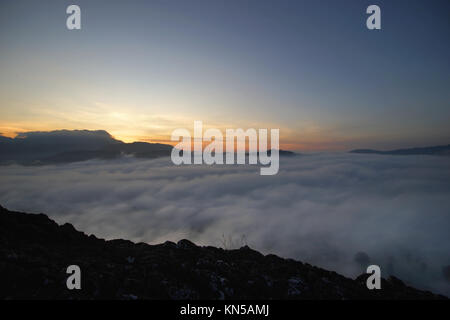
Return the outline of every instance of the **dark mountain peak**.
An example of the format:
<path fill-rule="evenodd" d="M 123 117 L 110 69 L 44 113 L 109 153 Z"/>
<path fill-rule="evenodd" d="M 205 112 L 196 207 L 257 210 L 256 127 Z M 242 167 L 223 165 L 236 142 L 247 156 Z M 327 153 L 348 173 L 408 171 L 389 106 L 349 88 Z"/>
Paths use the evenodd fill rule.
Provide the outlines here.
<path fill-rule="evenodd" d="M 138 244 L 122 239 L 106 241 L 76 230 L 72 225 L 67 223 L 60 226 L 43 214 L 30 214 L 8 211 L 0 206 L 0 299 L 26 298 L 31 299 L 126 299 L 131 296 L 141 299 L 347 299 L 445 299 L 445 297 L 408 287 L 401 281 L 392 277 L 382 281 L 382 289 L 369 291 L 365 286 L 366 274 L 353 280 L 332 272 L 290 259 L 284 259 L 271 254 L 264 255 L 246 246 L 236 250 L 228 250 L 212 247 L 201 247 L 186 239 L 181 240 L 176 244 L 169 241 L 159 245 Z M 82 290 L 66 290 L 66 268 L 74 263 L 82 269 Z"/>
<path fill-rule="evenodd" d="M 132 155 L 138 157 L 149 158 L 153 158 L 170 155 L 172 149 L 171 145 L 145 143 L 143 142 L 125 143 L 112 137 L 106 130 L 57 130 L 47 132 L 41 131 L 20 133 L 13 139 L 2 137 L 0 140 L 0 163 L 40 164 L 57 163 L 64 163 L 89 160 L 92 159 L 110 159 L 119 157 L 123 155 Z"/>
<path fill-rule="evenodd" d="M 91 150 L 101 148 L 109 145 L 122 144 L 123 142 L 115 139 L 107 132 L 103 130 L 89 131 L 91 130 L 58 130 L 46 132 L 41 131 L 20 133 L 12 140 L 16 145 L 24 149 L 29 148 L 48 148 L 52 151 L 59 151 L 61 152 L 69 150 Z"/>
<path fill-rule="evenodd" d="M 43 131 L 36 131 L 24 132 L 18 133 L 15 139 L 38 139 L 42 138 L 46 139 L 54 137 L 66 137 L 64 138 L 80 137 L 99 138 L 115 140 L 107 131 L 103 130 L 85 130 L 87 129 L 79 130 L 73 130 L 61 129 L 63 130 Z"/>

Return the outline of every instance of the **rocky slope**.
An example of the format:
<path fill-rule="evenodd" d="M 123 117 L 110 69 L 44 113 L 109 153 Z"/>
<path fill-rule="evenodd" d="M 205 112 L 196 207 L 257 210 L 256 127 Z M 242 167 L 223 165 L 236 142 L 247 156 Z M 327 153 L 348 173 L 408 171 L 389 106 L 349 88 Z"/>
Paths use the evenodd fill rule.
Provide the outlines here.
<path fill-rule="evenodd" d="M 182 240 L 177 243 L 168 242 L 159 245 L 137 244 L 124 240 L 105 241 L 78 231 L 70 224 L 60 226 L 43 214 L 28 214 L 8 211 L 0 206 L 0 299 L 191 299 L 439 299 L 444 297 L 411 288 L 394 277 L 382 281 L 382 290 L 370 291 L 365 286 L 365 274 L 355 280 L 300 262 L 271 255 L 264 255 L 247 247 L 236 250 L 225 250 L 213 247 L 199 247 L 187 240 Z M 74 264 L 80 266 L 82 275 L 82 290 L 67 290 L 66 285 L 66 267 Z"/>

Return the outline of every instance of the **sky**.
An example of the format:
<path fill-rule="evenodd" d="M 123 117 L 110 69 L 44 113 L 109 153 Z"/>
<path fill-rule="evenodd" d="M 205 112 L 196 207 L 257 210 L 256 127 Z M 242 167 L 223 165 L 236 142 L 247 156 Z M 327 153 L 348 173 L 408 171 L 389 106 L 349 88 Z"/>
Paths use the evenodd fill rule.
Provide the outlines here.
<path fill-rule="evenodd" d="M 381 149 L 446 144 L 450 143 L 450 2 L 445 0 L 415 1 L 313 0 L 231 0 L 227 1 L 211 0 L 86 1 L 82 0 L 61 1 L 1 0 L 0 8 L 0 134 L 14 137 L 18 132 L 66 129 L 104 129 L 122 141 L 168 142 L 171 132 L 177 128 L 193 129 L 193 120 L 202 120 L 205 127 L 226 128 L 280 128 L 280 148 L 294 150 L 346 150 L 354 148 L 376 148 Z M 75 3 L 81 7 L 81 30 L 67 30 L 66 25 L 66 7 Z M 381 30 L 368 30 L 366 8 L 373 3 L 381 7 Z"/>

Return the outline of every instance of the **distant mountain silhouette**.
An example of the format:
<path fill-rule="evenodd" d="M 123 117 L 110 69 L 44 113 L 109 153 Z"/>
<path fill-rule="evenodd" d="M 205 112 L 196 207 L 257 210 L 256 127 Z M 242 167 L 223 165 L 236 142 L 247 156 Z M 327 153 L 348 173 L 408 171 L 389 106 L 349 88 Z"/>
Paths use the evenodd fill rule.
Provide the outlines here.
<path fill-rule="evenodd" d="M 298 155 L 300 154 L 291 151 L 283 150 L 279 149 L 281 150 L 278 150 L 279 154 L 279 156 L 289 156 L 287 157 Z M 272 152 L 272 150 L 268 150 L 267 153 L 270 156 Z"/>
<path fill-rule="evenodd" d="M 418 148 L 398 149 L 395 150 L 383 151 L 368 149 L 356 149 L 349 152 L 351 153 L 372 154 L 395 155 L 435 155 L 450 156 L 450 145 L 445 145 L 443 146 L 422 147 Z"/>
<path fill-rule="evenodd" d="M 48 132 L 32 132 L 22 133 L 14 138 L 9 138 L 0 136 L 0 163 L 41 164 L 74 162 L 92 159 L 111 159 L 119 157 L 123 155 L 132 155 L 137 157 L 150 158 L 154 158 L 162 156 L 169 156 L 172 149 L 171 145 L 147 143 L 143 142 L 125 143 L 119 140 L 114 139 L 109 133 L 103 130 L 94 131 L 84 130 L 60 130 Z"/>
<path fill-rule="evenodd" d="M 406 285 L 400 280 L 392 276 L 381 280 L 381 290 L 368 290 L 365 283 L 369 274 L 364 274 L 355 279 L 350 279 L 333 272 L 290 259 L 284 259 L 272 254 L 264 255 L 246 246 L 233 250 L 226 250 L 214 247 L 200 247 L 187 240 L 181 240 L 177 243 L 167 242 L 155 246 L 118 239 L 106 241 L 76 230 L 72 225 L 67 223 L 61 226 L 43 214 L 29 214 L 8 211 L 0 206 L 0 299 L 122 299 L 236 299 L 331 299 L 342 300 L 365 299 L 446 299 L 446 297 L 415 289 Z M 82 290 L 66 290 L 66 268 L 74 263 L 82 269 Z"/>
<path fill-rule="evenodd" d="M 58 130 L 47 132 L 28 132 L 19 134 L 16 138 L 11 138 L 0 136 L 0 165 L 15 163 L 26 165 L 35 165 L 65 163 L 84 161 L 92 159 L 114 159 L 124 155 L 128 155 L 140 158 L 155 158 L 159 157 L 170 156 L 173 146 L 165 144 L 140 142 L 126 143 L 115 139 L 107 132 L 103 130 L 92 131 L 88 130 Z M 297 154 L 290 151 L 279 150 L 279 156 L 293 156 Z M 269 156 L 273 150 L 269 150 L 268 152 Z"/>

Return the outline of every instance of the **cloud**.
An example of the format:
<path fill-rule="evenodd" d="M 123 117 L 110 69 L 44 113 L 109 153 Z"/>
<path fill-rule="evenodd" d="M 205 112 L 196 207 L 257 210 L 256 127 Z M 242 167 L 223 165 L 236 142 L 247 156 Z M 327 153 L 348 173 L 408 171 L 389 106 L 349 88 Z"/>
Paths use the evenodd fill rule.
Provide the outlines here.
<path fill-rule="evenodd" d="M 0 204 L 10 209 L 31 212 L 44 212 L 60 223 L 71 222 L 79 229 L 106 238 L 123 238 L 151 243 L 187 238 L 199 244 L 221 246 L 223 236 L 234 239 L 235 245 L 240 245 L 243 234 L 249 246 L 266 253 L 273 253 L 318 265 L 352 277 L 364 272 L 364 263 L 380 264 L 383 276 L 394 274 L 414 286 L 450 294 L 443 267 L 450 265 L 450 243 L 447 238 L 450 227 L 450 159 L 445 157 L 413 156 L 406 157 L 346 154 L 310 154 L 291 158 L 281 158 L 279 175 L 272 176 L 259 176 L 259 166 L 173 166 L 169 159 L 141 160 L 128 158 L 112 161 L 90 161 L 63 165 L 34 167 L 0 166 Z"/>

